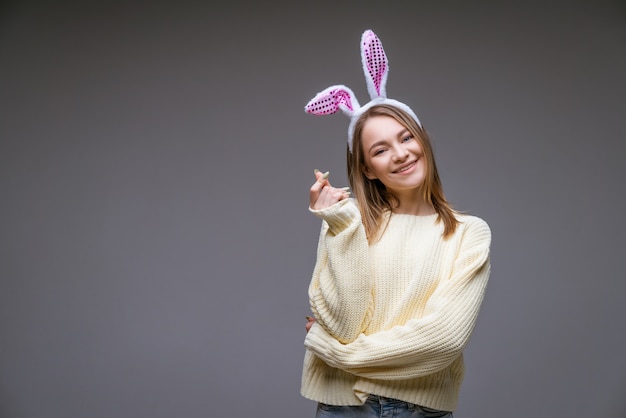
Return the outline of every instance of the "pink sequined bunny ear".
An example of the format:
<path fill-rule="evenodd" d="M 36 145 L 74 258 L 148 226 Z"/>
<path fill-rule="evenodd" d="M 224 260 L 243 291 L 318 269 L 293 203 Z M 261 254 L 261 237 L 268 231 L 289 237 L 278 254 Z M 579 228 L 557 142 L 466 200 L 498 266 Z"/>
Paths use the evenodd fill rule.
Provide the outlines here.
<path fill-rule="evenodd" d="M 407 105 L 396 100 L 387 98 L 386 91 L 386 85 L 389 69 L 388 61 L 380 40 L 372 30 L 365 30 L 361 37 L 361 56 L 367 87 L 371 100 L 363 106 L 360 106 L 353 92 L 344 85 L 336 85 L 329 87 L 316 95 L 305 107 L 305 112 L 317 115 L 327 115 L 335 113 L 340 110 L 350 118 L 348 130 L 348 146 L 352 153 L 353 140 L 355 125 L 360 116 L 373 106 L 383 104 L 394 106 L 407 112 L 421 126 L 420 122 L 415 114 Z"/>
<path fill-rule="evenodd" d="M 371 99 L 382 98 L 386 98 L 386 84 L 389 70 L 388 61 L 381 42 L 375 33 L 371 30 L 367 30 L 362 34 L 361 43 L 361 57 L 368 90 Z"/>
<path fill-rule="evenodd" d="M 352 117 L 356 109 L 360 107 L 358 102 L 353 92 L 348 87 L 341 85 L 336 85 L 327 88 L 321 92 L 318 93 L 314 98 L 309 101 L 305 107 L 305 112 L 317 115 L 327 115 L 336 113 L 338 110 L 342 110 L 347 116 Z"/>

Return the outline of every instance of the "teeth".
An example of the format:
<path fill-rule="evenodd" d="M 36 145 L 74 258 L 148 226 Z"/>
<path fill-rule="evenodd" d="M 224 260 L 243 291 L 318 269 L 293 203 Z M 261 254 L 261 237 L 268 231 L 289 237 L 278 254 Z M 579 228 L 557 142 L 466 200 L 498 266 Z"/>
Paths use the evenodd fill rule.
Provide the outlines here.
<path fill-rule="evenodd" d="M 413 166 L 415 164 L 413 163 L 409 164 L 409 165 L 398 170 L 398 172 L 403 172 L 407 170 Z"/>

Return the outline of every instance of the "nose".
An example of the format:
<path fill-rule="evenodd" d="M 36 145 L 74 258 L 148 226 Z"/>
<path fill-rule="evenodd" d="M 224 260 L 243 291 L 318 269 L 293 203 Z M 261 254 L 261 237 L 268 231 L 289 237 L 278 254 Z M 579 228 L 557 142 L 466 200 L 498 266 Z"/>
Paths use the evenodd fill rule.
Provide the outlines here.
<path fill-rule="evenodd" d="M 409 155 L 409 154 L 408 150 L 403 147 L 399 144 L 398 144 L 394 147 L 393 156 L 394 162 L 401 162 L 407 159 Z"/>

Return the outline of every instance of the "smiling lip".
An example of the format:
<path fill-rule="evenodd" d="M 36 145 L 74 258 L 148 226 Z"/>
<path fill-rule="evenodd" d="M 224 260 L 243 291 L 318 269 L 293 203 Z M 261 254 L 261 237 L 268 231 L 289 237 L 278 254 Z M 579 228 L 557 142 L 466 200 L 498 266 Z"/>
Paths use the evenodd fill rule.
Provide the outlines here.
<path fill-rule="evenodd" d="M 411 168 L 416 165 L 417 161 L 418 160 L 415 160 L 410 163 L 402 166 L 393 172 L 396 173 L 402 173 L 409 170 Z"/>

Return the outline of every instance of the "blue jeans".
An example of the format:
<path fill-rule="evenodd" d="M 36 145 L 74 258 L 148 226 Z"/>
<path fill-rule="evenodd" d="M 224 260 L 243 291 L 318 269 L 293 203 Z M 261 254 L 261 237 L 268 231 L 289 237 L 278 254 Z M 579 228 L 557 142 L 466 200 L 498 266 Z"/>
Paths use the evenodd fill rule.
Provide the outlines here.
<path fill-rule="evenodd" d="M 452 412 L 436 410 L 398 400 L 374 395 L 370 395 L 364 404 L 360 406 L 336 406 L 318 403 L 316 418 L 453 418 Z"/>

